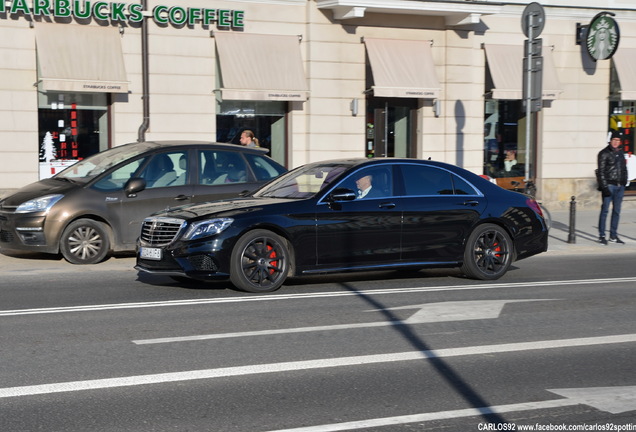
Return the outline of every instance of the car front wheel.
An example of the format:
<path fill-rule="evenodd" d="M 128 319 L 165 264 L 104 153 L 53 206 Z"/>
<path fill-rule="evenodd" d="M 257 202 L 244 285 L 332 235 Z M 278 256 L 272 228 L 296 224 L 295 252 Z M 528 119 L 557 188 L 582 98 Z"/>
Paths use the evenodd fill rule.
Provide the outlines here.
<path fill-rule="evenodd" d="M 247 233 L 239 239 L 232 252 L 231 262 L 230 279 L 234 286 L 243 291 L 258 293 L 275 291 L 280 288 L 286 279 L 290 263 L 290 253 L 285 240 L 278 235 L 268 230 L 255 230 Z"/>
<path fill-rule="evenodd" d="M 67 226 L 62 235 L 60 241 L 60 250 L 64 258 L 69 262 L 73 264 L 95 264 L 100 262 L 105 258 L 109 251 L 110 245 L 107 226 L 103 223 L 89 219 L 80 219 L 73 222 Z"/>
<path fill-rule="evenodd" d="M 513 256 L 512 243 L 510 237 L 504 229 L 497 225 L 491 224 L 485 224 L 477 227 L 471 234 L 468 239 L 464 253 L 464 260 L 461 270 L 468 277 L 481 280 L 494 280 L 503 276 L 507 271 L 511 264 Z"/>

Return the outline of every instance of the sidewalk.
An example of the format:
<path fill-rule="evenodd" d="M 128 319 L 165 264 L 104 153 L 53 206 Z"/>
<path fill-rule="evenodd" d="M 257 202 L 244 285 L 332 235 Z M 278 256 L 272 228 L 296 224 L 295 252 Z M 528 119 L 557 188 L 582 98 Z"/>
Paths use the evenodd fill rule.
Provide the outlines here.
<path fill-rule="evenodd" d="M 552 222 L 552 227 L 549 234 L 549 246 L 548 253 L 583 254 L 608 253 L 636 253 L 636 208 L 623 208 L 618 229 L 618 235 L 626 244 L 622 245 L 609 243 L 606 247 L 598 243 L 598 221 L 600 208 L 576 209 L 574 222 L 575 243 L 568 243 L 570 228 L 570 211 L 559 211 L 551 212 Z M 607 221 L 606 235 L 609 239 L 609 232 L 610 214 Z"/>
<path fill-rule="evenodd" d="M 569 254 L 636 253 L 636 208 L 623 208 L 618 232 L 620 237 L 625 241 L 625 245 L 611 244 L 604 246 L 598 243 L 598 223 L 599 209 L 587 209 L 576 210 L 575 225 L 575 243 L 568 243 L 570 222 L 570 212 L 562 210 L 551 212 L 552 222 L 552 227 L 549 234 L 549 245 L 548 254 Z M 28 272 L 34 274 L 56 272 L 73 272 L 77 271 L 92 272 L 129 271 L 132 278 L 137 273 L 134 269 L 135 257 L 130 255 L 113 257 L 97 265 L 78 266 L 70 264 L 61 258 L 53 255 L 25 253 L 16 252 L 8 255 L 0 253 L 0 273 L 7 274 Z"/>

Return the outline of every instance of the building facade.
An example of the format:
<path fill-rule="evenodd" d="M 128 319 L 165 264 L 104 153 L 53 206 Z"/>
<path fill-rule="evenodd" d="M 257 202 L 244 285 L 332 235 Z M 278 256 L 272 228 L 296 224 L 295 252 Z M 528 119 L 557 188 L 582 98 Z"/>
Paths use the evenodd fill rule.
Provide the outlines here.
<path fill-rule="evenodd" d="M 627 0 L 579 0 L 575 6 L 562 0 L 542 1 L 539 14 L 528 1 L 306 0 L 209 0 L 118 2 L 79 0 L 1 0 L 0 23 L 0 195 L 51 175 L 76 161 L 104 149 L 139 140 L 187 139 L 238 143 L 242 130 L 251 129 L 273 158 L 290 168 L 318 160 L 346 157 L 419 157 L 449 162 L 497 179 L 504 187 L 511 187 L 517 179 L 536 178 L 539 196 L 548 207 L 564 208 L 574 195 L 581 206 L 599 204 L 594 175 L 597 152 L 606 145 L 609 128 L 621 130 L 627 152 L 633 152 L 634 104 L 636 97 L 636 7 Z M 539 82 L 534 74 L 526 75 L 535 93 L 524 87 L 525 59 L 542 70 Z"/>

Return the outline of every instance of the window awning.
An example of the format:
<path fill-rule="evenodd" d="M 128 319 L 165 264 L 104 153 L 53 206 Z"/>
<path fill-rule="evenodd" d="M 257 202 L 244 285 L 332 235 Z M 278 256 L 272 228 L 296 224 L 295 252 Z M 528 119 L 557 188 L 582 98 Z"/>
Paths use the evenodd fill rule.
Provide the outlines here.
<path fill-rule="evenodd" d="M 120 36 L 117 28 L 55 23 L 35 23 L 35 31 L 37 48 L 38 70 L 38 81 L 43 90 L 87 92 L 127 93 L 129 84 L 124 65 Z"/>
<path fill-rule="evenodd" d="M 373 84 L 372 88 L 374 96 L 383 97 L 419 98 L 435 99 L 439 97 L 441 89 L 436 73 L 429 41 L 400 40 L 364 38 L 364 42 L 366 47 L 373 76 Z"/>
<path fill-rule="evenodd" d="M 524 49 L 523 45 L 506 45 L 486 44 L 485 48 L 488 65 L 493 82 L 494 89 L 488 89 L 492 94 L 492 99 L 505 99 L 520 100 L 524 98 L 522 94 L 523 82 L 523 65 Z M 542 47 L 543 62 L 542 91 L 542 98 L 546 100 L 553 100 L 558 98 L 559 94 L 563 91 L 557 76 L 556 70 L 552 56 L 552 50 L 548 47 Z"/>
<path fill-rule="evenodd" d="M 221 72 L 221 99 L 226 100 L 265 100 L 288 101 L 303 101 L 307 100 L 309 93 L 303 67 L 299 44 L 298 36 L 253 34 L 222 32 L 215 32 L 214 36 L 218 53 Z"/>
<path fill-rule="evenodd" d="M 621 90 L 620 91 L 621 100 L 636 100 L 636 48 L 622 48 L 620 46 L 612 58 L 617 72 Z"/>
<path fill-rule="evenodd" d="M 475 4 L 470 2 L 421 1 L 403 0 L 316 0 L 317 7 L 322 10 L 331 9 L 335 19 L 340 20 L 363 18 L 367 13 L 382 14 L 400 14 L 422 16 L 439 16 L 444 17 L 447 26 L 461 26 L 479 23 L 481 15 L 490 15 L 499 13 L 504 6 L 500 3 L 492 5 L 479 3 Z"/>

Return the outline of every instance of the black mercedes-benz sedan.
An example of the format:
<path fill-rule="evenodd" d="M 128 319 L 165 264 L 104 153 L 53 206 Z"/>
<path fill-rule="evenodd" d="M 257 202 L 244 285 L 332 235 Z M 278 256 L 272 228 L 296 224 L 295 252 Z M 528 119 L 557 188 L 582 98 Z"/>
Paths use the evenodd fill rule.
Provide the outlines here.
<path fill-rule="evenodd" d="M 336 160 L 307 164 L 280 176 L 249 195 L 239 198 L 188 205 L 157 213 L 145 219 L 138 243 L 136 270 L 171 276 L 178 280 L 188 278 L 200 280 L 229 279 L 236 288 L 250 292 L 269 292 L 278 289 L 289 276 L 352 271 L 365 271 L 404 268 L 459 267 L 467 277 L 484 280 L 494 280 L 504 275 L 513 261 L 529 257 L 547 250 L 548 231 L 540 209 L 534 199 L 520 193 L 508 191 L 464 169 L 444 163 L 427 160 L 387 158 Z"/>

